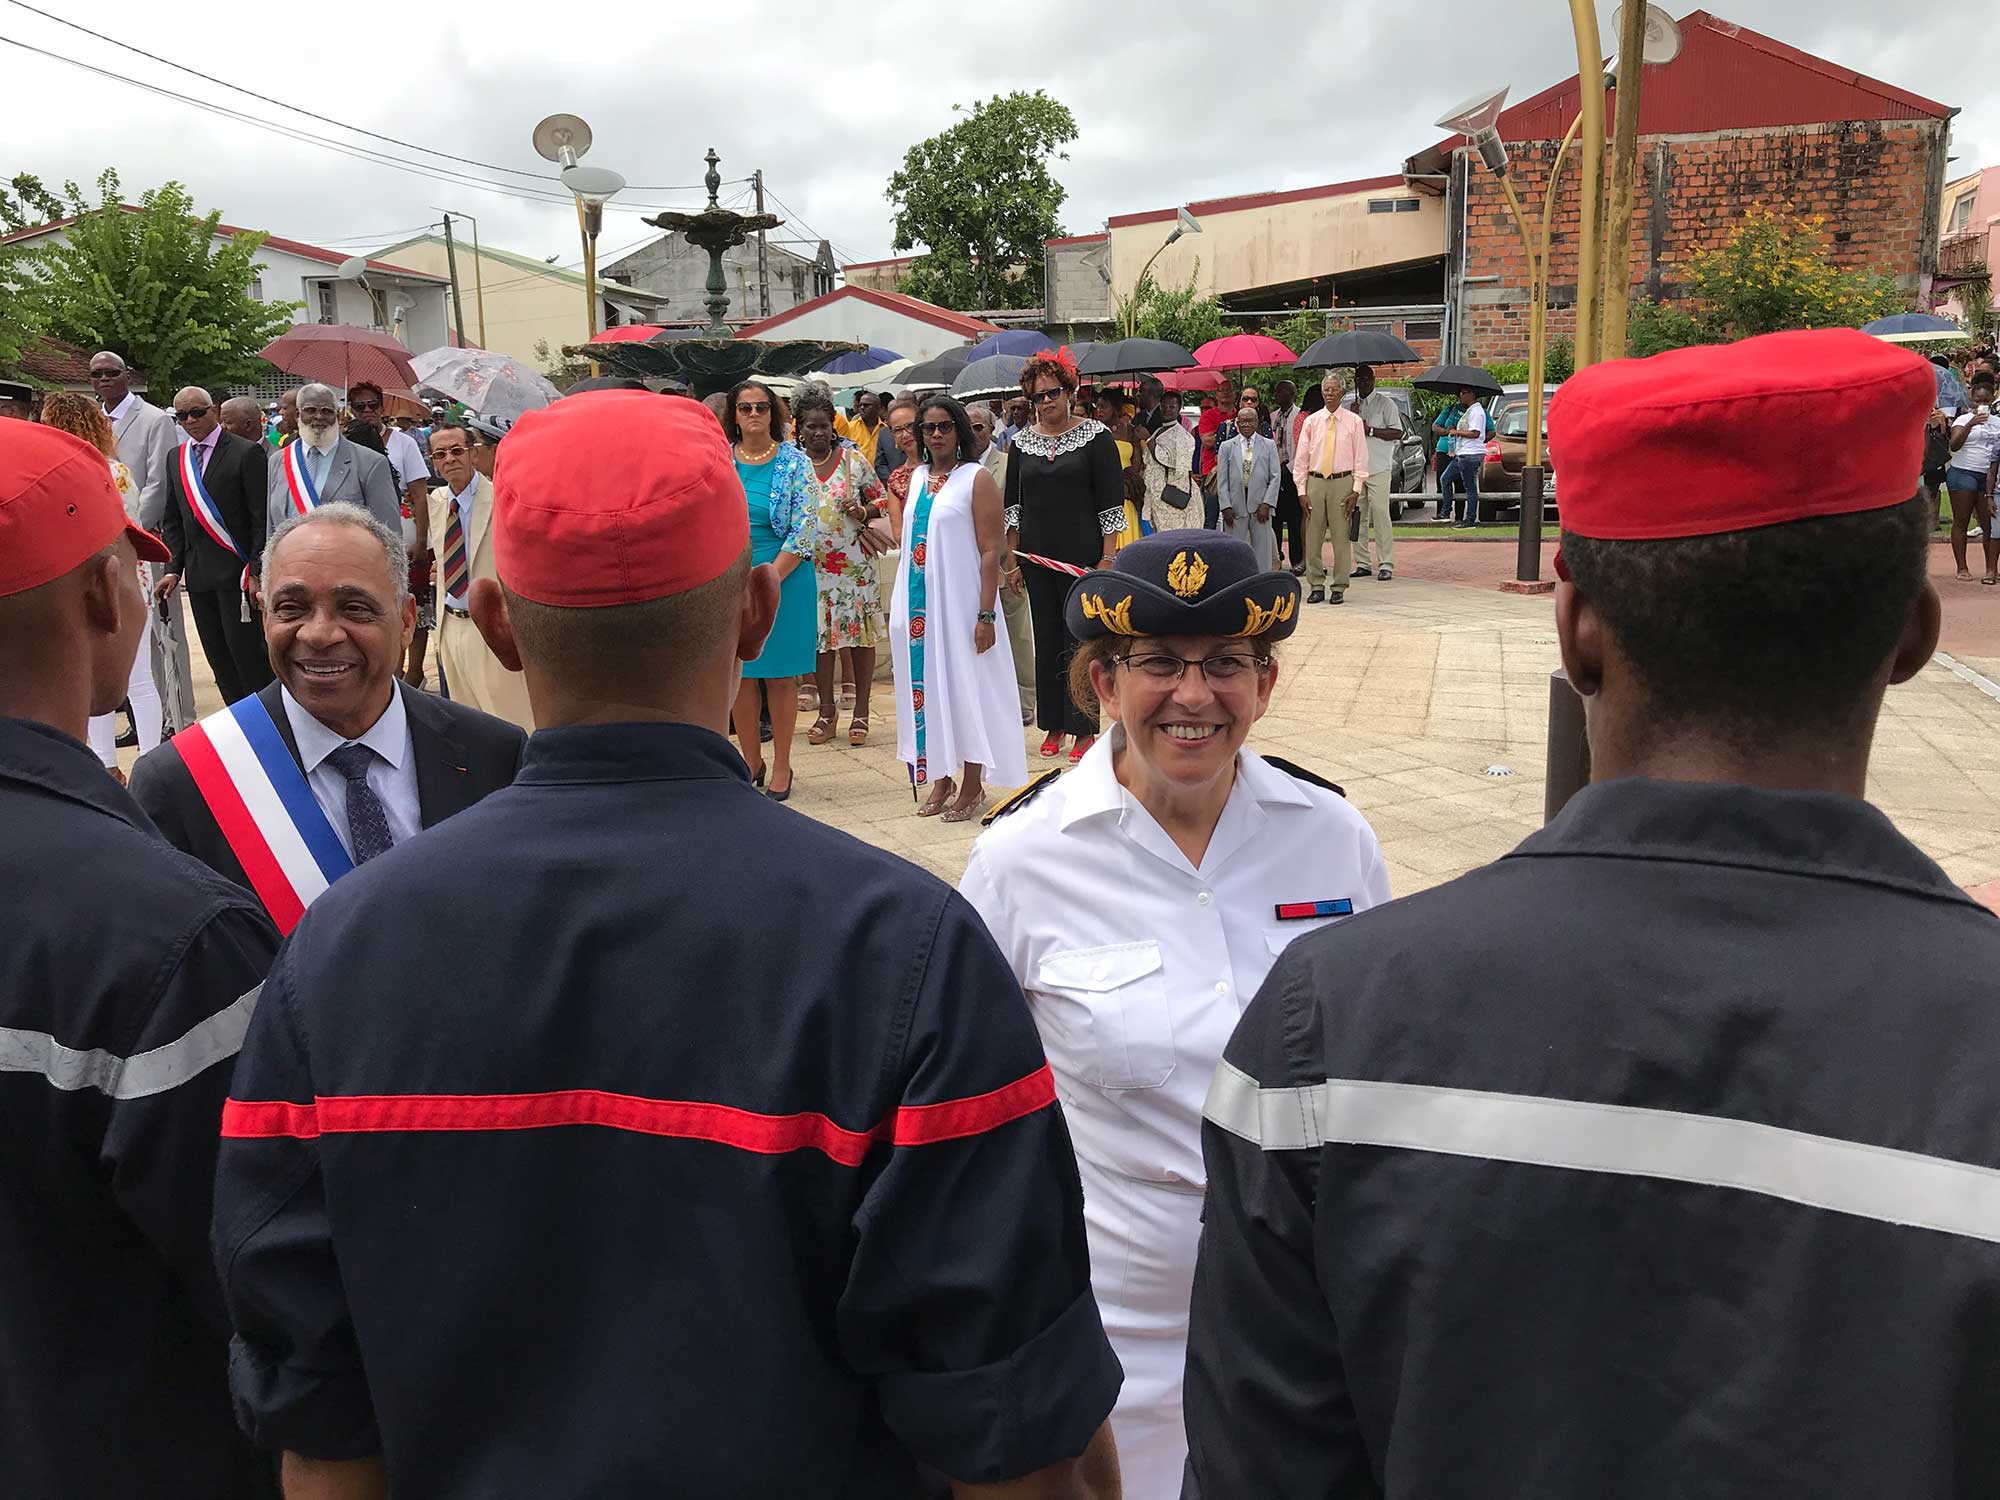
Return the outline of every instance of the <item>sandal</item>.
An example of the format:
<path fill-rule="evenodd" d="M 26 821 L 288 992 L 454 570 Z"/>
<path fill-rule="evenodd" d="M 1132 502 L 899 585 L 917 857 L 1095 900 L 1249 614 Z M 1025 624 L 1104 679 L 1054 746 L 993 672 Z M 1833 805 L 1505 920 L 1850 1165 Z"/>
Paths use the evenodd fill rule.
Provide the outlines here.
<path fill-rule="evenodd" d="M 951 799 L 954 789 L 954 784 L 951 778 L 947 777 L 935 784 L 931 798 L 917 808 L 916 815 L 925 818 L 937 816 L 943 812 Z"/>
<path fill-rule="evenodd" d="M 983 791 L 974 803 L 966 804 L 955 804 L 942 813 L 940 821 L 946 823 L 959 823 L 972 820 L 980 816 L 988 806 L 991 799 Z"/>
<path fill-rule="evenodd" d="M 866 745 L 869 735 L 869 719 L 864 716 L 854 716 L 850 723 L 848 738 L 851 746 L 858 747 Z"/>
<path fill-rule="evenodd" d="M 1051 734 L 1045 740 L 1040 749 L 1040 753 L 1043 758 L 1057 758 L 1061 753 L 1061 742 L 1062 736 L 1058 734 Z"/>
<path fill-rule="evenodd" d="M 1993 586 L 2000 583 L 2000 576 L 1989 575 L 1981 579 L 1982 585 Z"/>
<path fill-rule="evenodd" d="M 833 716 L 821 714 L 815 721 L 808 732 L 808 743 L 814 745 L 823 745 L 833 738 L 837 730 L 837 723 Z"/>
<path fill-rule="evenodd" d="M 1092 735 L 1078 740 L 1072 748 L 1068 757 L 1069 763 L 1074 766 L 1079 763 L 1095 742 L 1096 736 Z"/>

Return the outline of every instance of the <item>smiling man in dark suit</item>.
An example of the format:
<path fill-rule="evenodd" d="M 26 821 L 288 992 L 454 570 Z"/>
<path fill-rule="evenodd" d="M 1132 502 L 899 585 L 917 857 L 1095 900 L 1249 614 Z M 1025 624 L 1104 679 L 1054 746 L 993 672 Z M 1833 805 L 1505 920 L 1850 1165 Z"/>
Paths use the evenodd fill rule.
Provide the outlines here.
<path fill-rule="evenodd" d="M 187 435 L 169 467 L 166 506 L 159 532 L 173 556 L 154 588 L 162 600 L 184 587 L 202 645 L 225 705 L 267 686 L 272 675 L 255 609 L 244 597 L 242 578 L 247 562 L 258 555 L 265 535 L 266 457 L 261 444 L 245 441 L 220 425 L 217 406 L 207 390 L 188 386 L 173 398 L 173 417 Z"/>
<path fill-rule="evenodd" d="M 514 781 L 527 736 L 517 726 L 398 683 L 397 671 L 414 625 L 415 605 L 407 590 L 408 561 L 400 538 L 355 505 L 324 504 L 276 529 L 263 556 L 264 637 L 276 681 L 260 693 L 211 716 L 140 759 L 131 776 L 131 792 L 169 842 L 258 894 L 283 931 L 331 880 Z"/>

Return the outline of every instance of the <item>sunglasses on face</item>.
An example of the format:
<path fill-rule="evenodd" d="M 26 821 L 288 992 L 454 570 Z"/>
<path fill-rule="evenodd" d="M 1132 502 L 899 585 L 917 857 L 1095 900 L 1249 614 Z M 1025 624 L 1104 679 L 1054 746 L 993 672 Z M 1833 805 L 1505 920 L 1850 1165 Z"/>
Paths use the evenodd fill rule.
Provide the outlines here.
<path fill-rule="evenodd" d="M 760 415 L 769 413 L 772 409 L 771 402 L 739 402 L 734 410 L 740 415 Z"/>
<path fill-rule="evenodd" d="M 195 408 L 181 409 L 175 409 L 173 416 L 176 421 L 184 424 L 189 420 L 205 414 L 211 410 L 211 406 L 204 406 Z"/>
<path fill-rule="evenodd" d="M 380 401 L 357 400 L 350 402 L 351 410 L 357 413 L 380 411 L 383 405 Z"/>
<path fill-rule="evenodd" d="M 1057 386 L 1040 390 L 1033 393 L 1032 399 L 1037 405 L 1056 399 L 1063 394 L 1062 386 Z"/>
<path fill-rule="evenodd" d="M 123 372 L 112 370 L 90 370 L 90 378 L 94 381 L 103 381 L 117 378 Z"/>
<path fill-rule="evenodd" d="M 925 435 L 941 435 L 952 434 L 956 432 L 955 424 L 948 420 L 937 422 L 925 422 L 919 425 Z"/>
<path fill-rule="evenodd" d="M 445 460 L 467 456 L 470 450 L 465 445 L 454 445 L 438 449 L 433 449 L 433 457 L 438 459 Z"/>

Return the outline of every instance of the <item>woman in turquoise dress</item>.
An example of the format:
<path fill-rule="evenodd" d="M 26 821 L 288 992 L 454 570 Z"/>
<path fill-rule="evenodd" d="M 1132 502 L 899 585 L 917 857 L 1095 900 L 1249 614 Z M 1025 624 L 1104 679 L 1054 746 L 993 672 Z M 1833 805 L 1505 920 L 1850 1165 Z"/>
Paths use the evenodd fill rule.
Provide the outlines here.
<path fill-rule="evenodd" d="M 774 392 L 754 378 L 740 383 L 731 391 L 723 421 L 748 502 L 753 563 L 773 565 L 781 584 L 779 614 L 759 656 L 746 664 L 732 714 L 739 747 L 758 787 L 766 785 L 759 726 L 760 683 L 766 693 L 773 735 L 767 794 L 777 801 L 788 800 L 794 785 L 791 755 L 798 713 L 798 681 L 814 672 L 817 644 L 817 587 L 813 563 L 818 511 L 809 491 L 810 467 L 800 449 L 786 441 L 785 417 Z"/>

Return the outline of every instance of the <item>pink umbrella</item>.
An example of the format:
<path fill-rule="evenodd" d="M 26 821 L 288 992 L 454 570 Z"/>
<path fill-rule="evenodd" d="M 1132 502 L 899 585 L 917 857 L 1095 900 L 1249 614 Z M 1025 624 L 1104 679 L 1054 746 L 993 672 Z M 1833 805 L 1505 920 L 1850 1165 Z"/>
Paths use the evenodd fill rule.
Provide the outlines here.
<path fill-rule="evenodd" d="M 1192 352 L 1199 366 L 1212 370 L 1227 370 L 1279 364 L 1292 365 L 1298 356 L 1281 341 L 1264 334 L 1238 333 L 1211 340 Z"/>
<path fill-rule="evenodd" d="M 259 351 L 259 356 L 285 373 L 345 390 L 357 382 L 371 382 L 386 388 L 411 389 L 418 383 L 406 348 L 389 334 L 338 324 L 300 323 Z"/>
<path fill-rule="evenodd" d="M 606 328 L 591 338 L 588 342 L 594 344 L 647 341 L 662 331 L 662 325 L 637 324 L 633 325 L 619 325 Z"/>
<path fill-rule="evenodd" d="M 1215 390 L 1219 387 L 1222 377 L 1218 371 L 1207 369 L 1193 369 L 1189 370 L 1162 372 L 1158 377 L 1164 389 L 1178 393 Z"/>

